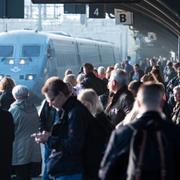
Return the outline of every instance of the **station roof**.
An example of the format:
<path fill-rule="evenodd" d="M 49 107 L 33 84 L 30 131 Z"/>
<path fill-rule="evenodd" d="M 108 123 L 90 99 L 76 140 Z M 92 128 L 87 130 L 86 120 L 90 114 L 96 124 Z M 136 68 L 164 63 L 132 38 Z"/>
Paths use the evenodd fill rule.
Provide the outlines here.
<path fill-rule="evenodd" d="M 108 9 L 106 10 L 112 12 L 113 14 L 114 8 L 118 8 L 133 12 L 135 16 L 135 21 L 134 26 L 135 28 L 139 26 L 142 21 L 141 22 L 142 18 L 148 18 L 156 22 L 176 36 L 180 35 L 180 7 L 180 1 L 178 0 L 141 0 L 141 1 L 137 3 L 133 3 L 130 5 L 126 3 L 122 3 L 117 5 L 112 4 L 105 7 Z"/>
<path fill-rule="evenodd" d="M 180 17 L 180 1 L 178 0 L 162 0 L 162 2 L 163 2 L 171 9 Z"/>

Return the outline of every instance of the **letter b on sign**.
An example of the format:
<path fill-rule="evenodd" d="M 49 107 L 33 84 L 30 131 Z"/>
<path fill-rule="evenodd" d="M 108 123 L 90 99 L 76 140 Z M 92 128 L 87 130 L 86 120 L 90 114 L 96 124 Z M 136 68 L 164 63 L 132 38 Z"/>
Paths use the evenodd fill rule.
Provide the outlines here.
<path fill-rule="evenodd" d="M 126 14 L 119 14 L 120 22 L 123 23 L 127 21 Z"/>
<path fill-rule="evenodd" d="M 131 13 L 133 12 L 123 11 L 119 9 L 115 9 L 115 20 L 116 24 L 131 25 L 133 24 L 133 13 Z"/>

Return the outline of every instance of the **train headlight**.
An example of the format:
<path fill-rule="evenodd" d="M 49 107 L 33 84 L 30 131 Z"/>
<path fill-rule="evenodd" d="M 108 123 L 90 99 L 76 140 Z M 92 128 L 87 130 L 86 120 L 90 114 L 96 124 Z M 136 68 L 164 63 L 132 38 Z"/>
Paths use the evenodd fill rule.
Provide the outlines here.
<path fill-rule="evenodd" d="M 26 60 L 24 59 L 20 59 L 19 64 L 23 65 L 26 64 Z"/>
<path fill-rule="evenodd" d="M 14 60 L 12 59 L 10 59 L 9 62 L 9 64 L 14 64 Z"/>
<path fill-rule="evenodd" d="M 33 80 L 35 78 L 31 75 L 28 75 L 27 79 L 28 77 L 28 80 Z"/>
<path fill-rule="evenodd" d="M 27 75 L 26 76 L 26 80 L 34 80 L 35 79 L 35 75 L 33 74 L 29 74 Z"/>

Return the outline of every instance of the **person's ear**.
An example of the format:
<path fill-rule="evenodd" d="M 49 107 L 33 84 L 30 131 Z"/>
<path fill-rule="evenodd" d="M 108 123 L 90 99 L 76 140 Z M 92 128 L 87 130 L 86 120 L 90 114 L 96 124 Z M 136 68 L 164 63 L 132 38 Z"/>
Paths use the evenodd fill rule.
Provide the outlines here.
<path fill-rule="evenodd" d="M 114 80 L 112 80 L 112 86 L 115 87 L 116 87 L 117 82 Z"/>

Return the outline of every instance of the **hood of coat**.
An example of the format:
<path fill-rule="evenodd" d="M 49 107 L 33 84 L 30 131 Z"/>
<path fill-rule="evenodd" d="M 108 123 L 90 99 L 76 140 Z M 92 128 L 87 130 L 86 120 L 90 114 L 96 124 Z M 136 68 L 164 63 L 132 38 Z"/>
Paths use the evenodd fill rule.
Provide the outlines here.
<path fill-rule="evenodd" d="M 19 109 L 27 113 L 31 113 L 37 111 L 35 106 L 31 101 L 30 99 L 26 99 L 24 100 L 17 100 L 13 103 L 11 104 L 10 109 L 18 108 Z"/>

